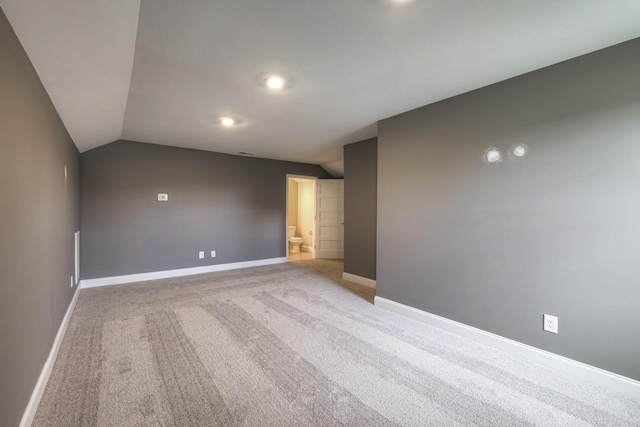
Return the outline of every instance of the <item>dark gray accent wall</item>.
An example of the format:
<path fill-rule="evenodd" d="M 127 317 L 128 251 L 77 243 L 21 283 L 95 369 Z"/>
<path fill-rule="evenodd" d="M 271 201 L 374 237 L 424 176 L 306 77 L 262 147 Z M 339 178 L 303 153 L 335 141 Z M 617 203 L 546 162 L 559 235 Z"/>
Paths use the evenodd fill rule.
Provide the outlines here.
<path fill-rule="evenodd" d="M 359 276 L 376 280 L 376 227 L 377 205 L 377 139 L 374 138 L 344 146 L 344 167 L 345 171 L 344 184 L 344 219 L 345 223 L 344 260 L 344 271 Z"/>
<path fill-rule="evenodd" d="M 286 174 L 294 174 L 331 178 L 320 166 L 254 158 L 126 141 L 118 141 L 82 154 L 82 279 L 89 279 L 282 257 L 286 257 Z M 157 193 L 168 193 L 169 202 L 157 202 Z M 205 259 L 198 259 L 198 251 L 205 251 Z M 216 251 L 216 258 L 209 257 L 212 250 Z"/>
<path fill-rule="evenodd" d="M 634 40 L 381 121 L 378 139 L 378 295 L 411 306 L 638 380 L 640 376 L 640 161 L 640 39 Z M 542 331 L 543 313 L 559 316 L 559 335 Z M 505 155 L 503 162 L 489 163 L 482 158 L 489 147 L 498 147 Z M 508 153 L 519 143 L 529 147 L 527 155 L 519 159 Z"/>
<path fill-rule="evenodd" d="M 79 229 L 79 154 L 61 121 L 40 80 L 5 16 L 0 9 L 0 423 L 4 426 L 18 426 L 75 290 L 70 287 L 70 279 L 74 272 L 74 232 Z M 69 177 L 65 181 L 64 168 L 66 164 Z"/>

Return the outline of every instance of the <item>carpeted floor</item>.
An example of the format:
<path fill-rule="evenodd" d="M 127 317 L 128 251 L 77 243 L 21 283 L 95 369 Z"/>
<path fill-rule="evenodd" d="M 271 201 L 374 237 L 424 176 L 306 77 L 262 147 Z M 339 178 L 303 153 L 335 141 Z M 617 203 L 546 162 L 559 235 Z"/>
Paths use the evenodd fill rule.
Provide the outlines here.
<path fill-rule="evenodd" d="M 296 426 L 450 426 L 459 425 L 504 426 L 535 425 L 560 426 L 640 426 L 640 403 L 564 376 L 508 354 L 403 317 L 371 305 L 372 291 L 341 281 L 341 261 L 307 260 L 285 264 L 142 283 L 82 290 L 33 425 L 40 426 Z"/>

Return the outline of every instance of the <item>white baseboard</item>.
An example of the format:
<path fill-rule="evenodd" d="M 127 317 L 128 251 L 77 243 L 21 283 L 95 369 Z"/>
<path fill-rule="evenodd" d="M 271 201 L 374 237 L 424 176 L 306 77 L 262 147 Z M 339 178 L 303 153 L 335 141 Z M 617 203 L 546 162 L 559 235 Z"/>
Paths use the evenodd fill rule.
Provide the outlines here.
<path fill-rule="evenodd" d="M 345 280 L 353 282 L 370 288 L 376 289 L 376 280 L 371 279 L 356 275 L 349 273 L 343 272 L 342 278 Z"/>
<path fill-rule="evenodd" d="M 314 247 L 310 246 L 301 245 L 301 250 L 307 252 L 312 252 Z"/>
<path fill-rule="evenodd" d="M 480 342 L 524 358 L 533 362 L 609 389 L 636 400 L 640 400 L 640 381 L 626 377 L 540 349 L 470 326 L 384 298 L 376 296 L 374 301 L 375 305 L 430 325 Z"/>
<path fill-rule="evenodd" d="M 232 263 L 205 266 L 201 267 L 188 268 L 135 274 L 83 280 L 81 280 L 80 288 L 88 288 L 129 283 L 177 277 L 229 270 L 252 267 L 262 266 L 289 262 L 287 257 L 275 258 Z"/>
<path fill-rule="evenodd" d="M 62 341 L 64 336 L 72 313 L 73 313 L 78 297 L 80 287 L 77 287 L 57 333 L 50 352 L 42 370 L 21 420 L 19 427 L 29 427 L 32 423 L 49 379 Z"/>

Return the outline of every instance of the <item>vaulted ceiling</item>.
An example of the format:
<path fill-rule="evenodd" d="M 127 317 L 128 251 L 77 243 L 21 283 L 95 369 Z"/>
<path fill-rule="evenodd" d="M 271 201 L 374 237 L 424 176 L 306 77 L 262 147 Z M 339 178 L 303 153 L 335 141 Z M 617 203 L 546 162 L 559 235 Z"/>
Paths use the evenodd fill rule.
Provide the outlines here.
<path fill-rule="evenodd" d="M 341 160 L 342 145 L 375 136 L 377 120 L 640 36 L 640 1 L 634 0 L 586 1 L 582 0 L 488 1 L 452 0 L 226 0 L 0 0 L 2 7 L 34 65 L 59 114 L 81 152 L 123 138 L 131 140 L 229 153 L 254 152 L 260 157 L 323 164 Z M 285 78 L 285 87 L 276 92 L 265 85 L 265 77 L 275 74 Z M 237 120 L 236 126 L 224 127 L 218 120 L 225 115 Z"/>

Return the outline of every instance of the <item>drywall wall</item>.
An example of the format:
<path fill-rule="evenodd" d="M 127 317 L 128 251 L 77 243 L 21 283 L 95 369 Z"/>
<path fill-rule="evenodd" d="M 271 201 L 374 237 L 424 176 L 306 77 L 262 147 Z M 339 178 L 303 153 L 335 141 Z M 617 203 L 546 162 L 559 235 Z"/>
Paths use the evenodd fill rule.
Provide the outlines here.
<path fill-rule="evenodd" d="M 70 279 L 74 272 L 74 232 L 79 229 L 79 153 L 69 136 L 40 80 L 5 16 L 0 10 L 0 293 L 0 423 L 4 426 L 17 426 L 21 418 L 51 349 L 56 334 L 75 290 L 70 287 Z"/>
<path fill-rule="evenodd" d="M 296 232 L 297 236 L 302 237 L 303 241 L 301 245 L 304 249 L 312 248 L 313 244 L 314 221 L 315 211 L 315 194 L 314 187 L 315 183 L 311 180 L 300 180 L 298 183 L 298 228 Z"/>
<path fill-rule="evenodd" d="M 634 40 L 381 121 L 378 138 L 378 295 L 640 381 L 640 335 L 637 328 L 640 323 L 640 225 L 640 39 Z M 542 331 L 543 313 L 559 316 L 559 335 Z M 503 151 L 503 162 L 487 163 L 483 156 L 491 146 Z M 514 157 L 512 149 L 522 143 L 529 149 L 524 157 Z"/>
<path fill-rule="evenodd" d="M 82 279 L 88 279 L 282 257 L 286 257 L 286 191 L 287 174 L 330 177 L 320 166 L 237 156 L 127 141 L 117 142 L 82 153 Z M 168 202 L 157 201 L 157 193 L 168 193 Z M 199 260 L 198 251 L 205 251 L 206 257 Z M 216 251 L 216 258 L 209 257 L 212 250 Z"/>
<path fill-rule="evenodd" d="M 344 172 L 345 176 L 344 187 L 345 250 L 344 261 L 344 272 L 375 280 L 376 276 L 376 227 L 377 205 L 377 139 L 374 138 L 344 146 Z"/>
<path fill-rule="evenodd" d="M 297 226 L 298 220 L 298 183 L 294 179 L 290 178 L 288 180 L 289 184 L 288 191 L 288 226 Z"/>

